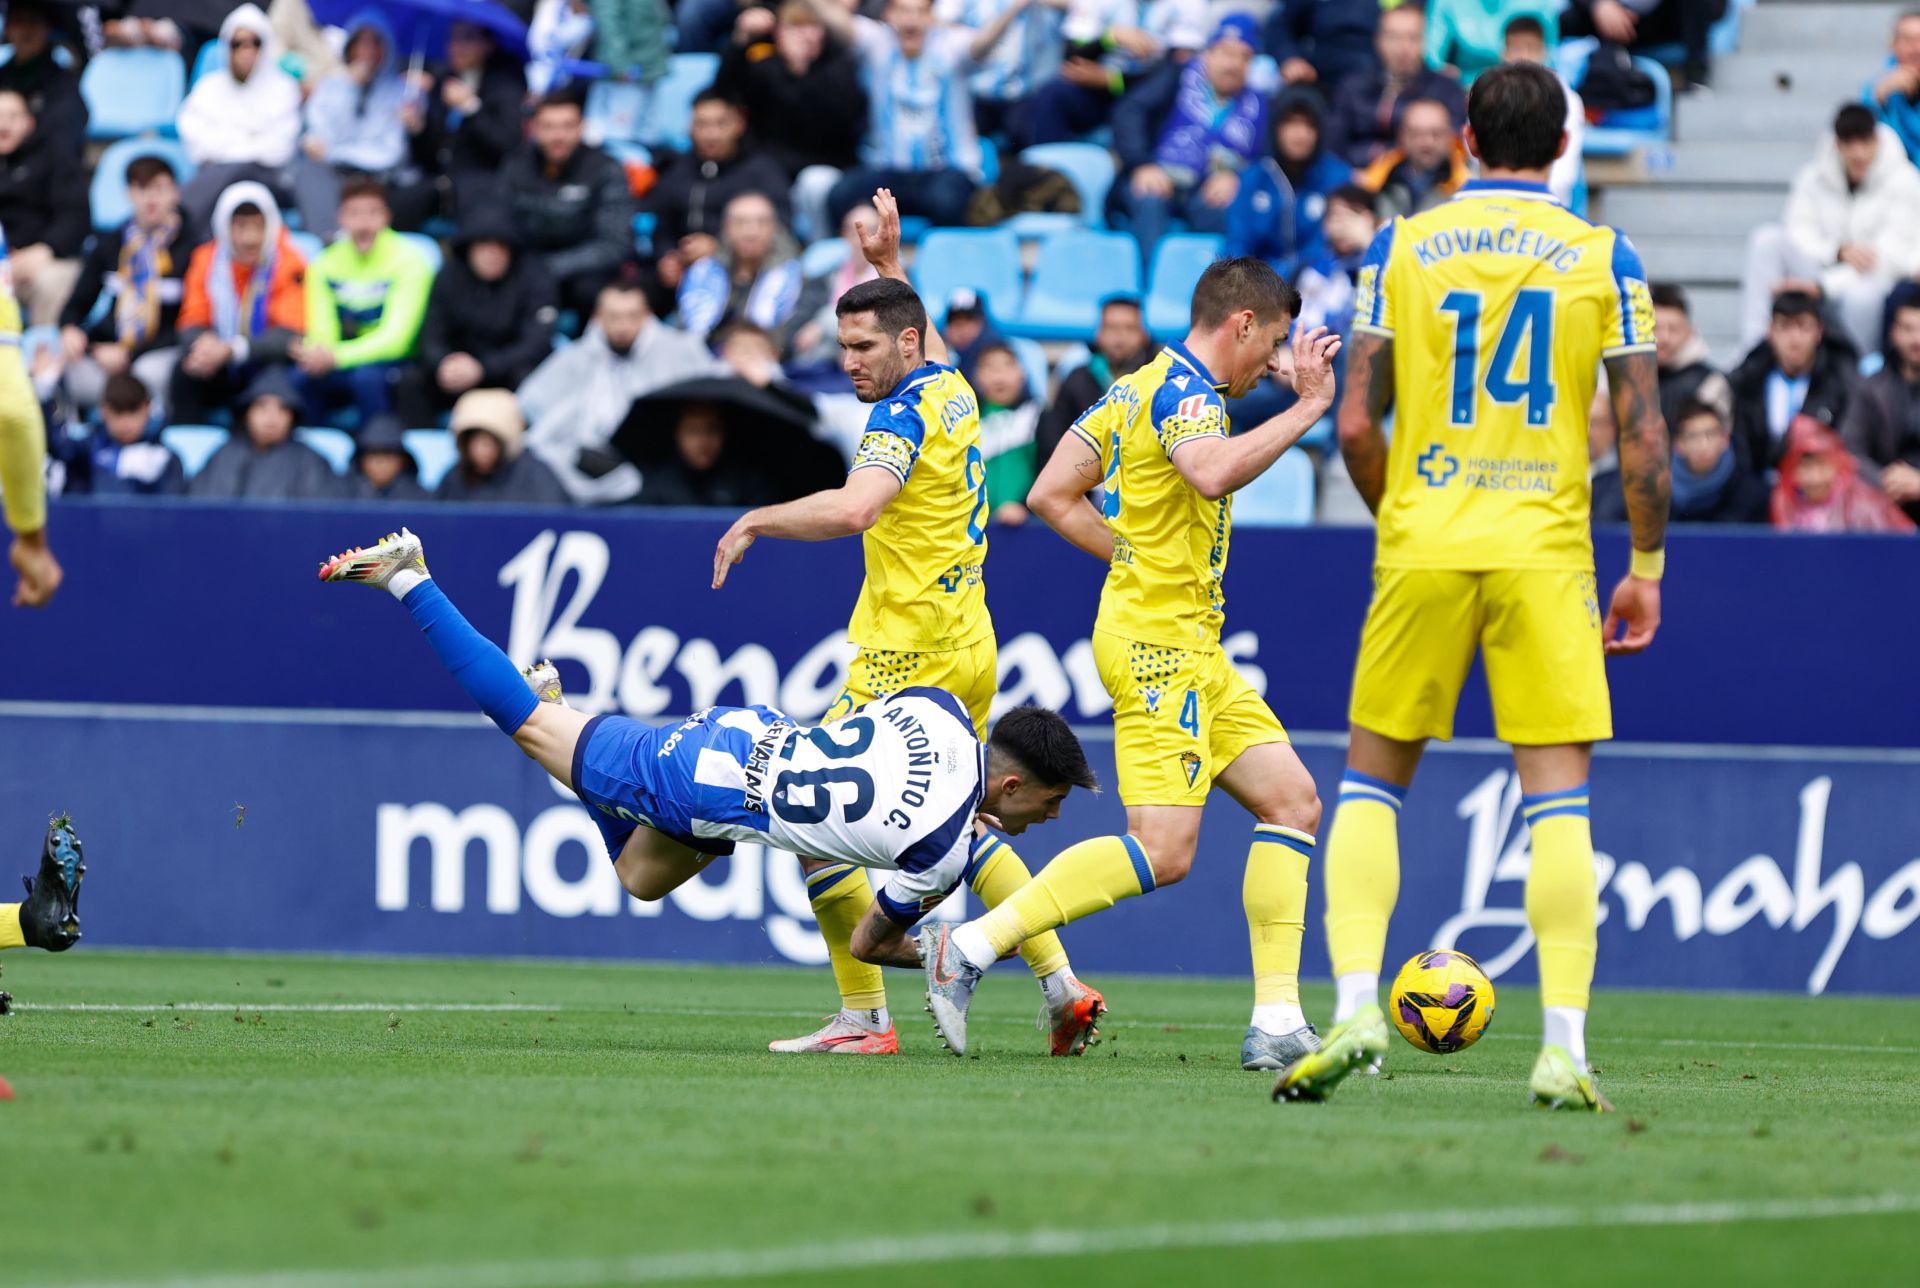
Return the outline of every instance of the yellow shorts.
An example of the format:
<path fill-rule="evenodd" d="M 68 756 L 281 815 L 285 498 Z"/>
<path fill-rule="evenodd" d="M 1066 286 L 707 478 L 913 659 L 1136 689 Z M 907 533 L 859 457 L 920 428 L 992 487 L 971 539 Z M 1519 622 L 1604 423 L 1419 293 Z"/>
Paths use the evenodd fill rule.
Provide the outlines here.
<path fill-rule="evenodd" d="M 1216 775 L 1252 746 L 1289 741 L 1283 726 L 1262 699 L 1219 650 L 1193 651 L 1134 641 L 1096 630 L 1092 638 L 1095 662 L 1114 707 L 1115 751 L 1120 798 L 1126 806 L 1203 805 Z"/>
<path fill-rule="evenodd" d="M 1458 695 L 1478 645 L 1484 659 L 1497 734 L 1502 741 L 1524 745 L 1556 745 L 1609 739 L 1612 731 L 1596 580 L 1592 571 L 1544 570 L 1455 571 L 1380 568 L 1362 637 L 1349 714 L 1355 724 L 1392 739 L 1451 738 Z"/>
<path fill-rule="evenodd" d="M 990 709 L 997 691 L 997 643 L 991 634 L 975 644 L 951 651 L 923 652 L 859 649 L 849 666 L 845 686 L 822 718 L 824 722 L 839 719 L 863 704 L 913 686 L 934 687 L 952 694 L 965 704 L 973 718 L 976 734 L 985 740 Z"/>

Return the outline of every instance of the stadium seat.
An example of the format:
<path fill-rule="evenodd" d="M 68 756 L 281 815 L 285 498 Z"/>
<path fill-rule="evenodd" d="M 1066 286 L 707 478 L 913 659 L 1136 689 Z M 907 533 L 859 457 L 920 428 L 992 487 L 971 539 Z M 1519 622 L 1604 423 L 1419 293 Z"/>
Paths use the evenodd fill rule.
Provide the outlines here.
<path fill-rule="evenodd" d="M 813 279 L 835 272 L 844 264 L 851 252 L 851 248 L 844 239 L 836 237 L 815 242 L 807 247 L 801 256 L 803 277 Z"/>
<path fill-rule="evenodd" d="M 226 49 L 224 42 L 216 39 L 206 41 L 201 47 L 194 61 L 189 78 L 189 89 L 203 77 L 211 71 L 221 67 Z"/>
<path fill-rule="evenodd" d="M 325 458 L 337 473 L 346 474 L 350 468 L 355 449 L 353 436 L 340 429 L 320 427 L 303 427 L 296 431 L 297 438 Z"/>
<path fill-rule="evenodd" d="M 918 245 L 932 229 L 931 219 L 921 216 L 902 215 L 901 220 L 901 237 L 903 245 Z"/>
<path fill-rule="evenodd" d="M 1012 318 L 1019 309 L 1022 291 L 1022 276 L 1018 238 L 1006 229 L 941 229 L 928 232 L 914 259 L 913 277 L 920 295 L 937 320 L 944 316 L 947 297 L 956 288 L 969 287 L 985 295 L 990 315 L 1000 322 Z"/>
<path fill-rule="evenodd" d="M 588 91 L 585 108 L 585 124 L 588 140 L 600 145 L 639 142 L 647 125 L 645 118 L 648 105 L 647 89 L 637 83 L 614 80 L 601 80 L 593 83 Z"/>
<path fill-rule="evenodd" d="M 93 139 L 115 139 L 151 132 L 173 133 L 175 119 L 185 96 L 185 67 L 178 53 L 154 48 L 108 48 L 93 57 L 82 72 L 80 86 L 89 114 L 87 136 Z"/>
<path fill-rule="evenodd" d="M 457 460 L 457 449 L 452 435 L 443 429 L 419 429 L 407 431 L 403 436 L 403 442 L 419 466 L 419 481 L 424 488 L 432 491 Z"/>
<path fill-rule="evenodd" d="M 1584 133 L 1582 156 L 1616 157 L 1630 154 L 1634 149 L 1652 143 L 1663 143 L 1672 137 L 1673 115 L 1671 79 L 1664 65 L 1649 58 L 1636 55 L 1633 65 L 1651 79 L 1656 97 L 1651 107 L 1609 113 Z M 1589 62 L 1599 43 L 1592 37 L 1564 41 L 1554 53 L 1555 66 L 1566 83 L 1578 89 L 1584 79 Z"/>
<path fill-rule="evenodd" d="M 1256 480 L 1234 494 L 1233 519 L 1236 526 L 1271 527 L 1304 526 L 1312 523 L 1314 514 L 1315 468 L 1313 458 L 1305 452 L 1287 452 Z"/>
<path fill-rule="evenodd" d="M 402 232 L 401 236 L 426 259 L 434 273 L 438 274 L 443 262 L 443 253 L 440 243 L 434 238 L 422 233 Z"/>
<path fill-rule="evenodd" d="M 131 217 L 131 205 L 124 173 L 129 163 L 142 156 L 161 156 L 172 166 L 181 185 L 192 178 L 197 168 L 177 141 L 169 138 L 147 136 L 119 140 L 108 146 L 98 160 L 90 187 L 89 196 L 94 230 L 107 231 L 118 227 Z"/>
<path fill-rule="evenodd" d="M 289 238 L 309 265 L 313 263 L 325 249 L 325 243 L 315 234 L 302 231 L 289 231 Z"/>
<path fill-rule="evenodd" d="M 1020 314 L 1006 327 L 1014 334 L 1042 340 L 1087 340 L 1097 330 L 1100 300 L 1114 294 L 1139 294 L 1140 282 L 1138 242 L 1126 234 L 1081 229 L 1058 233 L 1040 246 L 1035 274 Z"/>
<path fill-rule="evenodd" d="M 719 55 L 709 53 L 684 53 L 672 55 L 667 75 L 652 87 L 652 95 L 638 141 L 651 145 L 665 145 L 684 150 L 688 145 L 693 98 L 712 84 L 719 69 Z"/>
<path fill-rule="evenodd" d="M 1215 234 L 1179 233 L 1164 237 L 1155 249 L 1145 319 L 1149 332 L 1159 341 L 1185 336 L 1190 325 L 1192 292 L 1205 268 L 1220 256 L 1225 239 Z"/>
<path fill-rule="evenodd" d="M 1106 148 L 1089 143 L 1065 142 L 1035 145 L 1022 151 L 1019 158 L 1027 164 L 1054 170 L 1068 177 L 1081 197 L 1082 209 L 1079 219 L 1086 227 L 1104 227 L 1104 206 L 1115 177 L 1115 159 Z"/>
<path fill-rule="evenodd" d="M 1053 377 L 1056 381 L 1063 380 L 1074 371 L 1088 364 L 1093 356 L 1090 348 L 1085 343 L 1075 343 L 1064 346 L 1053 365 Z"/>
<path fill-rule="evenodd" d="M 185 473 L 190 478 L 197 474 L 216 451 L 229 440 L 229 430 L 213 426 L 195 425 L 175 425 L 164 428 L 161 433 L 161 442 L 181 459 Z"/>
<path fill-rule="evenodd" d="M 1008 339 L 1007 343 L 1020 362 L 1026 377 L 1030 394 L 1044 401 L 1050 399 L 1049 374 L 1049 365 L 1044 348 L 1037 341 L 1015 337 Z"/>

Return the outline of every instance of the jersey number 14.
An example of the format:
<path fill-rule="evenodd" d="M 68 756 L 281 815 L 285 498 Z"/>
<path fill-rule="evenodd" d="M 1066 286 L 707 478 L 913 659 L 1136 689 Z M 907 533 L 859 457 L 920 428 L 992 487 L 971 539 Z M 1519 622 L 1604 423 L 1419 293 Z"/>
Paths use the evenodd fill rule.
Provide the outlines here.
<path fill-rule="evenodd" d="M 1552 377 L 1553 291 L 1542 288 L 1523 288 L 1518 292 L 1495 343 L 1483 388 L 1496 405 L 1525 404 L 1525 422 L 1531 429 L 1548 427 L 1556 393 Z M 1477 422 L 1483 296 L 1479 291 L 1453 290 L 1442 299 L 1439 310 L 1455 315 L 1455 340 L 1449 422 L 1454 428 L 1472 428 Z M 1522 367 L 1521 379 L 1515 379 L 1515 367 Z"/>

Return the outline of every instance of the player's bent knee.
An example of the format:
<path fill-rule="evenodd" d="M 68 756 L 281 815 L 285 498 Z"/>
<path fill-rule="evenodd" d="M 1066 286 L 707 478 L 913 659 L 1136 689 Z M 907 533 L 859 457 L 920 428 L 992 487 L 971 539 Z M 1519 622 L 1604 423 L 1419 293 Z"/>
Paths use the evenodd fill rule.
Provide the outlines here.
<path fill-rule="evenodd" d="M 1279 794 L 1273 802 L 1255 813 L 1259 822 L 1284 826 L 1317 835 L 1322 817 L 1322 803 L 1310 779 L 1302 790 Z"/>

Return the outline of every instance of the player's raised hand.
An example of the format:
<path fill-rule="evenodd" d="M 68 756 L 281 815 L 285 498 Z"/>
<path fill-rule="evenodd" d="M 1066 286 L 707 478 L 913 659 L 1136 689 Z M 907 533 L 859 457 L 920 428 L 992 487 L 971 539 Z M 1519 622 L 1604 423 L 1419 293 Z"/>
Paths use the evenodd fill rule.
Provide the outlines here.
<path fill-rule="evenodd" d="M 890 266 L 898 264 L 901 241 L 901 226 L 898 205 L 889 188 L 879 188 L 874 195 L 873 204 L 878 216 L 877 225 L 870 228 L 867 219 L 855 220 L 863 256 L 878 270 L 883 271 Z"/>
<path fill-rule="evenodd" d="M 717 590 L 722 587 L 732 566 L 742 561 L 747 550 L 754 543 L 755 535 L 747 528 L 749 516 L 743 515 L 720 540 L 716 550 L 711 588 Z"/>
<path fill-rule="evenodd" d="M 1293 387 L 1300 400 L 1327 408 L 1333 404 L 1336 391 L 1333 362 L 1341 346 L 1341 338 L 1323 325 L 1312 329 L 1296 328 L 1292 339 Z"/>
<path fill-rule="evenodd" d="M 1628 575 L 1614 590 L 1603 628 L 1604 649 L 1608 656 L 1630 655 L 1643 651 L 1651 644 L 1660 623 L 1660 582 Z"/>

